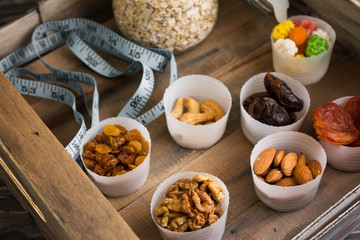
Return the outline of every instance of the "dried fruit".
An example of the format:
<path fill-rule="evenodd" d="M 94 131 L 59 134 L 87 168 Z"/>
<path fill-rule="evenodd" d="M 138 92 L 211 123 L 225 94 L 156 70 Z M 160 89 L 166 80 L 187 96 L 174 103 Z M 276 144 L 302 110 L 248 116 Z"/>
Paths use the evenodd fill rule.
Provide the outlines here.
<path fill-rule="evenodd" d="M 258 175 L 263 176 L 266 174 L 270 167 L 272 163 L 276 153 L 276 149 L 272 147 L 263 151 L 257 158 L 254 163 L 253 169 L 255 174 Z"/>
<path fill-rule="evenodd" d="M 105 154 L 110 153 L 112 151 L 111 147 L 105 144 L 99 144 L 97 145 L 96 145 L 95 149 L 98 153 Z"/>
<path fill-rule="evenodd" d="M 265 181 L 269 183 L 274 183 L 280 180 L 283 176 L 283 174 L 280 169 L 276 168 L 271 169 L 269 172 L 268 172 L 266 176 Z"/>
<path fill-rule="evenodd" d="M 307 164 L 307 165 L 311 172 L 314 179 L 319 175 L 321 174 L 322 170 L 322 168 L 320 164 L 317 160 L 310 160 Z"/>
<path fill-rule="evenodd" d="M 287 176 L 291 176 L 293 173 L 294 168 L 297 166 L 297 154 L 293 152 L 289 152 L 291 153 L 286 154 L 283 158 L 281 162 L 281 169 L 284 175 Z"/>
<path fill-rule="evenodd" d="M 281 80 L 273 75 L 269 72 L 268 71 L 264 78 L 264 84 L 266 89 L 270 96 L 277 100 L 277 101 L 289 111 L 301 111 L 303 107 L 303 100 L 296 96 L 283 80 Z"/>
<path fill-rule="evenodd" d="M 346 145 L 351 143 L 358 139 L 360 134 L 359 130 L 355 127 L 354 121 L 350 114 L 342 107 L 335 103 L 330 102 L 318 107 L 313 111 L 312 118 L 314 122 L 314 127 L 318 136 L 318 138 L 326 142 L 336 145 Z"/>
<path fill-rule="evenodd" d="M 296 166 L 293 172 L 293 176 L 297 184 L 304 184 L 314 179 L 311 172 L 309 168 L 305 165 L 301 165 L 303 164 Z"/>
<path fill-rule="evenodd" d="M 114 125 L 105 125 L 103 131 L 104 134 L 108 136 L 116 136 L 120 135 L 121 131 L 119 128 Z"/>
<path fill-rule="evenodd" d="M 297 184 L 294 178 L 294 177 L 286 177 L 279 180 L 279 181 L 275 183 L 275 185 L 285 187 L 294 186 L 298 185 Z"/>
<path fill-rule="evenodd" d="M 354 121 L 355 126 L 360 130 L 360 95 L 352 97 L 351 97 L 346 104 L 344 108 L 350 114 Z"/>
<path fill-rule="evenodd" d="M 277 152 L 274 158 L 273 165 L 274 167 L 278 167 L 280 165 L 281 161 L 285 155 L 286 154 L 285 150 L 281 150 Z"/>

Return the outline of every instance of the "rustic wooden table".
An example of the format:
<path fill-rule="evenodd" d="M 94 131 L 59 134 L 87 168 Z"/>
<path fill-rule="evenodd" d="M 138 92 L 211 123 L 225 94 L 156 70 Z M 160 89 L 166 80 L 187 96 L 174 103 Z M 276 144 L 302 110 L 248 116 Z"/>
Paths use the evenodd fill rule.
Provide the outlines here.
<path fill-rule="evenodd" d="M 239 95 L 242 85 L 252 76 L 262 72 L 273 71 L 270 38 L 271 29 L 276 23 L 274 18 L 259 15 L 241 0 L 220 1 L 219 16 L 214 30 L 206 40 L 195 48 L 180 54 L 176 54 L 179 77 L 191 74 L 204 74 L 217 78 L 229 88 L 232 96 L 232 106 L 225 134 L 215 146 L 204 150 L 193 150 L 180 147 L 172 139 L 167 129 L 164 114 L 147 126 L 152 139 L 151 166 L 149 176 L 146 183 L 139 191 L 126 197 L 108 198 L 109 201 L 140 239 L 159 239 L 160 235 L 151 218 L 149 209 L 151 198 L 158 185 L 168 176 L 181 171 L 193 171 L 206 172 L 217 176 L 226 184 L 230 194 L 230 203 L 224 239 L 288 239 L 293 237 L 347 193 L 360 183 L 360 172 L 350 173 L 337 170 L 328 165 L 315 198 L 308 206 L 295 212 L 283 213 L 270 209 L 259 200 L 254 191 L 249 162 L 252 145 L 245 137 L 240 127 L 240 108 Z M 318 106 L 343 96 L 360 95 L 360 58 L 344 49 L 340 44 L 336 43 L 328 72 L 320 82 L 306 86 L 311 98 L 310 110 L 300 131 L 316 138 L 315 132 L 312 126 L 311 112 Z M 45 56 L 46 61 L 60 68 L 89 73 L 96 77 L 100 95 L 100 116 L 101 120 L 117 115 L 139 84 L 141 75 L 139 74 L 113 79 L 107 79 L 92 72 L 64 46 L 53 51 Z M 8 239 L 21 238 L 33 239 L 42 237 L 30 217 L 20 206 L 0 180 L 0 238 Z M 61 104 L 31 97 L 24 97 L 64 146 L 71 140 L 78 127 L 69 108 Z M 168 83 L 168 74 L 156 74 L 156 87 L 145 111 L 160 100 Z M 123 69 L 128 65 L 121 60 L 105 55 L 106 59 L 119 69 Z M 26 66 L 37 73 L 45 71 L 44 65 L 38 60 Z M 114 20 L 110 19 L 103 24 L 117 32 Z M 291 14 L 296 14 L 296 10 L 291 9 Z"/>

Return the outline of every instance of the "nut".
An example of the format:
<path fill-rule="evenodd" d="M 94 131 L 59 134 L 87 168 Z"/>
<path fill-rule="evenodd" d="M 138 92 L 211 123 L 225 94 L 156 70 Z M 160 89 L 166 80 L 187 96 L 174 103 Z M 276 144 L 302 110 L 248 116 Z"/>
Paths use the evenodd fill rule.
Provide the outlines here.
<path fill-rule="evenodd" d="M 207 99 L 203 101 L 201 105 L 201 111 L 205 113 L 208 112 L 213 113 L 215 116 L 215 121 L 217 121 L 221 119 L 225 114 L 224 112 L 218 104 L 212 100 L 208 99 Z"/>
<path fill-rule="evenodd" d="M 281 150 L 277 152 L 274 159 L 273 166 L 275 167 L 279 167 L 280 164 L 286 152 L 284 151 L 286 150 Z"/>
<path fill-rule="evenodd" d="M 320 164 L 317 160 L 310 160 L 307 165 L 311 172 L 314 179 L 319 175 L 321 174 L 322 170 L 322 168 Z"/>
<path fill-rule="evenodd" d="M 286 154 L 283 158 L 281 162 L 281 169 L 284 175 L 287 176 L 291 176 L 293 173 L 293 169 L 296 167 L 297 163 L 297 154 L 293 152 L 289 152 L 291 153 Z"/>
<path fill-rule="evenodd" d="M 204 122 L 215 119 L 214 118 L 214 115 L 210 113 L 197 113 L 187 112 L 182 115 L 179 120 L 189 124 L 193 125 L 197 124 L 201 122 Z"/>
<path fill-rule="evenodd" d="M 184 102 L 183 98 L 179 97 L 176 102 L 174 106 L 174 107 L 170 113 L 170 115 L 177 119 L 181 118 L 180 117 L 183 113 Z"/>
<path fill-rule="evenodd" d="M 274 183 L 279 181 L 283 176 L 283 174 L 280 169 L 276 168 L 274 168 L 270 170 L 266 176 L 265 181 L 269 183 Z"/>
<path fill-rule="evenodd" d="M 184 106 L 187 108 L 188 112 L 196 113 L 200 113 L 200 103 L 195 99 L 191 97 L 185 97 L 184 100 Z"/>
<path fill-rule="evenodd" d="M 296 183 L 300 184 L 304 184 L 312 180 L 313 180 L 313 178 L 312 174 L 310 170 L 306 165 L 301 164 L 296 166 L 293 172 L 293 176 L 296 182 Z"/>
<path fill-rule="evenodd" d="M 253 170 L 256 175 L 265 176 L 273 161 L 274 157 L 276 153 L 276 149 L 272 147 L 263 151 L 257 158 L 254 163 Z"/>
<path fill-rule="evenodd" d="M 279 180 L 279 181 L 275 183 L 275 185 L 283 187 L 296 186 L 297 184 L 294 178 L 292 177 L 286 177 Z"/>
<path fill-rule="evenodd" d="M 306 165 L 306 161 L 307 163 L 306 158 L 306 157 L 304 153 L 301 153 L 298 160 L 298 164 L 301 164 Z"/>

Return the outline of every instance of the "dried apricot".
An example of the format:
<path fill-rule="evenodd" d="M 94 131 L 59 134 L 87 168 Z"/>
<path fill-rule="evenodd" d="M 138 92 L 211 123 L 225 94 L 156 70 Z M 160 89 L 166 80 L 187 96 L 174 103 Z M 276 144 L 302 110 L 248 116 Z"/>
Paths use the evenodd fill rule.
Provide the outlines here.
<path fill-rule="evenodd" d="M 117 126 L 113 125 L 105 125 L 103 131 L 104 134 L 108 136 L 116 136 L 120 135 L 121 131 Z"/>
<path fill-rule="evenodd" d="M 354 121 L 355 124 L 359 131 L 360 129 L 360 94 L 359 96 L 355 96 L 349 99 L 344 108 L 345 108 L 346 111 L 349 112 Z"/>
<path fill-rule="evenodd" d="M 314 127 L 318 136 L 318 138 L 326 142 L 336 145 L 346 145 L 351 143 L 358 139 L 360 134 L 359 130 L 357 129 L 351 116 L 344 108 L 335 103 L 327 103 L 324 105 L 320 106 L 313 111 L 312 118 L 314 122 Z"/>

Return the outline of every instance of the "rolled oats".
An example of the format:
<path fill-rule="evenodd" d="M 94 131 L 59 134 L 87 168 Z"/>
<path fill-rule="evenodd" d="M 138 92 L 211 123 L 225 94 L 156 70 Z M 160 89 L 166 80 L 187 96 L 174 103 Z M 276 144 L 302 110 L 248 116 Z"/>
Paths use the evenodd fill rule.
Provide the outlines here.
<path fill-rule="evenodd" d="M 164 48 L 176 51 L 183 51 L 198 44 L 208 36 L 216 22 L 218 9 L 218 1 L 216 0 L 133 0 L 113 0 L 113 8 L 115 20 L 121 32 L 128 38 L 144 46 L 149 47 Z"/>

